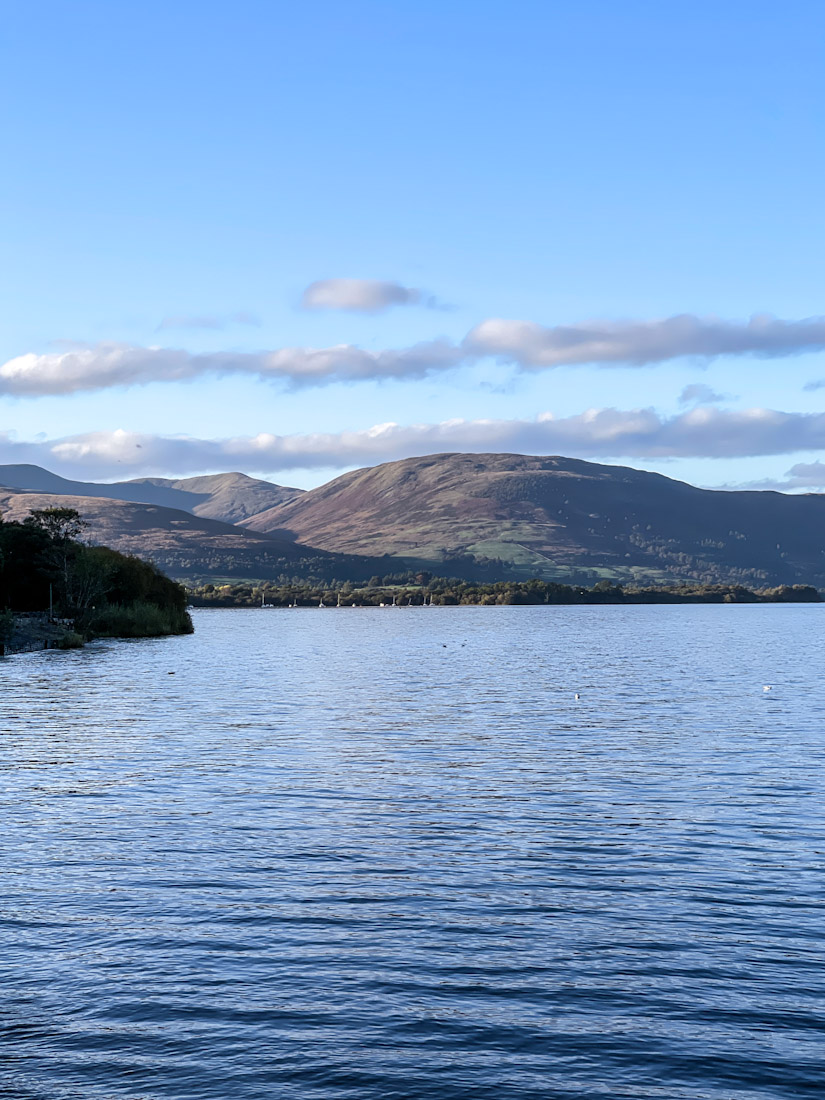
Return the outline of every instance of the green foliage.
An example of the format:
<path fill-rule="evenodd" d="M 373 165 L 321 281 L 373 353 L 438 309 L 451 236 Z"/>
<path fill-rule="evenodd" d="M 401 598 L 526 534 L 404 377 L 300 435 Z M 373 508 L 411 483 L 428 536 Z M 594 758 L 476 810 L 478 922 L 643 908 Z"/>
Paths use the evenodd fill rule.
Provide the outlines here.
<path fill-rule="evenodd" d="M 152 564 L 104 547 L 83 545 L 75 540 L 86 524 L 74 509 L 53 508 L 34 512 L 22 523 L 0 523 L 0 607 L 12 612 L 48 612 L 51 603 L 58 617 L 73 620 L 77 631 L 87 637 L 104 636 L 141 637 L 192 632 L 192 625 L 186 609 L 186 591 Z M 69 635 L 67 644 L 74 644 Z"/>
<path fill-rule="evenodd" d="M 59 581 L 59 571 L 51 553 L 52 541 L 43 529 L 34 525 L 0 522 L 0 605 L 13 611 L 41 610 L 49 607 L 49 585 Z"/>
<path fill-rule="evenodd" d="M 23 524 L 36 527 L 45 532 L 52 542 L 65 542 L 76 541 L 88 525 L 76 509 L 64 507 L 52 507 L 40 510 L 31 510 Z"/>
<path fill-rule="evenodd" d="M 190 617 L 184 609 L 165 607 L 143 600 L 139 600 L 126 604 L 107 604 L 90 612 L 84 620 L 84 628 L 91 636 L 128 638 L 151 637 L 191 633 L 193 628 Z"/>

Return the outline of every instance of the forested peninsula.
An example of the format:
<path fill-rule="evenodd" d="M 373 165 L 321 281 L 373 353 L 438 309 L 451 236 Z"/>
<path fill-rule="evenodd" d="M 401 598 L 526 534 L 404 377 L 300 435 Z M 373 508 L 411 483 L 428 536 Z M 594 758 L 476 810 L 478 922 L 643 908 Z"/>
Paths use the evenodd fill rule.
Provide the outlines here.
<path fill-rule="evenodd" d="M 21 522 L 0 522 L 0 655 L 32 649 L 77 647 L 91 639 L 105 637 L 136 638 L 192 633 L 185 588 L 165 576 L 155 565 L 104 546 L 88 546 L 81 541 L 86 524 L 78 512 L 70 507 L 34 510 Z"/>

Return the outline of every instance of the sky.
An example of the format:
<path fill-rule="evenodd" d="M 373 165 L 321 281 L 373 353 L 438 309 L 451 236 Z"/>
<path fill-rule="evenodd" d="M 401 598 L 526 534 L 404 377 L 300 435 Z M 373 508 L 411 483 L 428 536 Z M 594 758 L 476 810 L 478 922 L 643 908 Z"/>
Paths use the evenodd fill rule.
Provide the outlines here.
<path fill-rule="evenodd" d="M 97 481 L 237 470 L 308 489 L 348 469 L 418 454 L 460 450 L 561 454 L 654 470 L 700 485 L 825 490 L 825 6 L 815 0 L 654 3 L 650 0 L 448 0 L 320 2 L 145 0 L 140 3 L 30 0 L 7 7 L 0 33 L 3 255 L 0 271 L 0 462 L 33 462 L 67 476 Z"/>

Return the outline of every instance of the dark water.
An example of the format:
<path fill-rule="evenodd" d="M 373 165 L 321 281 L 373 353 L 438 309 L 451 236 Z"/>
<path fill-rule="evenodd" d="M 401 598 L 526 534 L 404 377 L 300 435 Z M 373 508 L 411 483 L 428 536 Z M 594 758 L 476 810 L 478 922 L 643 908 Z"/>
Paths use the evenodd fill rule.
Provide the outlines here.
<path fill-rule="evenodd" d="M 822 1096 L 825 1091 L 825 981 L 821 945 L 825 916 L 825 691 L 823 685 L 825 607 L 719 607 L 402 609 L 200 612 L 195 638 L 99 645 L 82 652 L 19 657 L 0 664 L 0 966 L 0 1096 L 34 1100 L 153 1100 L 573 1098 L 736 1100 Z"/>

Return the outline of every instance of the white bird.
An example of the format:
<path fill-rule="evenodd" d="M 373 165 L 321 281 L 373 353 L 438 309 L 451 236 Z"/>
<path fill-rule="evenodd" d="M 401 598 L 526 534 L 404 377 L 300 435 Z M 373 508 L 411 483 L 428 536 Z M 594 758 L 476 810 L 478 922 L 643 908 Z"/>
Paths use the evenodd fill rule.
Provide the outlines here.
<path fill-rule="evenodd" d="M 575 693 L 574 695 L 574 699 L 578 701 L 579 699 L 580 701 L 580 695 L 579 693 Z"/>
<path fill-rule="evenodd" d="M 767 693 L 771 691 L 773 686 L 769 685 L 765 685 L 764 687 L 763 685 L 763 692 Z"/>

